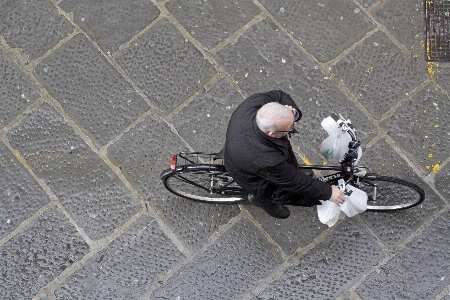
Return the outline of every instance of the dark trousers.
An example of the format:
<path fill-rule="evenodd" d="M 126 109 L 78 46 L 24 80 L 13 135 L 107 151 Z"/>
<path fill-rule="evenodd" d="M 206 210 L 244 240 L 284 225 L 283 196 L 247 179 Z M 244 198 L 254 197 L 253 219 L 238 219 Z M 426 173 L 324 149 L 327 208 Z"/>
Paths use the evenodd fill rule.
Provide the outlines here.
<path fill-rule="evenodd" d="M 313 200 L 306 198 L 300 194 L 293 194 L 286 191 L 282 189 L 278 189 L 273 192 L 271 197 L 263 196 L 258 197 L 262 201 L 266 201 L 272 203 L 286 205 L 298 206 L 311 207 L 322 203 L 318 200 Z M 322 200 L 327 200 L 326 198 Z"/>

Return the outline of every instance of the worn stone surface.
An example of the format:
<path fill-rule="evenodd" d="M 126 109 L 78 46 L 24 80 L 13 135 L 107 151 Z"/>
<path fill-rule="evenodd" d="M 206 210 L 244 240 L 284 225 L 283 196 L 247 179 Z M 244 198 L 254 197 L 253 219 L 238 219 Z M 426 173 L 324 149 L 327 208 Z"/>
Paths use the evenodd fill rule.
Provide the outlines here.
<path fill-rule="evenodd" d="M 353 1 L 347 0 L 327 0 L 318 2 L 312 0 L 297 2 L 293 2 L 286 0 L 263 0 L 260 1 L 285 28 L 294 34 L 303 47 L 313 54 L 315 58 L 321 62 L 326 62 L 334 58 L 340 53 L 362 37 L 369 31 L 375 28 L 375 24 L 370 19 Z"/>
<path fill-rule="evenodd" d="M 62 39 L 72 33 L 74 28 L 67 19 L 58 14 L 56 7 L 49 1 L 3 0 L 1 3 L 2 8 L 0 12 L 0 34 L 12 48 L 20 48 L 23 52 L 30 60 L 42 56 Z"/>
<path fill-rule="evenodd" d="M 119 47 L 141 31 L 158 17 L 160 12 L 156 6 L 151 1 L 145 0 L 141 0 L 129 2 L 119 1 L 104 1 L 86 0 L 74 2 L 72 1 L 64 0 L 58 5 L 67 12 L 73 12 L 74 16 L 74 21 L 84 30 L 103 48 L 105 52 L 113 52 L 117 51 Z"/>
<path fill-rule="evenodd" d="M 448 95 L 449 95 L 450 89 L 450 64 L 441 64 L 436 63 L 432 64 L 429 64 L 429 73 L 431 73 L 433 82 L 436 82 L 442 89 L 446 90 L 447 94 Z"/>
<path fill-rule="evenodd" d="M 0 52 L 0 68 L 2 71 L 0 74 L 0 104 L 1 108 L 0 115 L 0 128 L 11 121 L 19 114 L 24 111 L 26 107 L 33 103 L 40 95 L 39 91 L 29 78 L 11 61 Z"/>
<path fill-rule="evenodd" d="M 159 176 L 162 171 L 170 168 L 170 157 L 172 153 L 177 153 L 187 148 L 181 142 L 178 136 L 171 131 L 167 124 L 150 116 L 132 130 L 126 132 L 120 140 L 108 148 L 108 157 L 119 167 L 135 188 L 141 192 L 146 200 L 150 203 L 180 237 L 188 248 L 195 249 L 203 245 L 212 234 L 218 230 L 221 225 L 225 224 L 233 217 L 239 213 L 239 207 L 235 205 L 213 205 L 187 200 L 169 193 L 164 187 Z"/>
<path fill-rule="evenodd" d="M 1 299 L 30 299 L 43 287 L 67 268 L 79 260 L 90 251 L 89 246 L 80 236 L 73 225 L 68 220 L 59 210 L 53 208 L 46 211 L 10 240 L 0 247 L 0 265 L 2 268 L 2 276 L 0 280 L 0 295 Z"/>
<path fill-rule="evenodd" d="M 225 137 L 229 119 L 234 110 L 244 99 L 233 87 L 228 79 L 221 79 L 214 83 L 210 90 L 197 96 L 192 102 L 173 117 L 172 121 L 179 134 L 193 147 L 195 151 L 212 152 L 217 152 L 221 150 L 225 142 Z"/>
<path fill-rule="evenodd" d="M 267 218 L 267 214 L 262 209 L 250 204 L 245 206 L 251 213 L 254 218 L 260 223 L 262 227 L 279 246 L 280 246 L 284 253 L 291 255 L 301 248 L 305 247 L 326 230 L 328 226 L 321 223 L 318 218 L 317 207 L 308 208 L 304 207 L 288 206 L 288 207 L 291 212 L 291 216 L 287 219 L 283 219 Z"/>
<path fill-rule="evenodd" d="M 200 41 L 203 47 L 209 50 L 213 49 L 215 46 L 251 20 L 255 16 L 260 13 L 260 9 L 250 0 L 225 0 L 191 1 L 182 0 L 180 1 L 169 1 L 166 5 L 167 8 L 188 31 L 193 37 Z"/>
<path fill-rule="evenodd" d="M 8 148 L 0 141 L 0 197 L 2 200 L 0 203 L 0 239 L 8 234 L 21 224 L 21 222 L 32 216 L 38 210 L 50 201 L 49 197 L 37 183 L 25 168 L 14 156 Z"/>
<path fill-rule="evenodd" d="M 378 299 L 399 298 L 410 299 L 434 299 L 450 283 L 450 279 L 447 274 L 450 272 L 450 244 L 448 240 L 450 225 L 450 213 L 446 212 L 428 227 L 423 233 L 412 240 L 397 256 L 368 276 L 368 278 L 358 287 L 357 292 L 365 298 Z M 375 289 L 378 293 L 372 293 Z"/>
<path fill-rule="evenodd" d="M 161 110 L 166 112 L 172 110 L 204 85 L 215 72 L 214 67 L 206 60 L 198 49 L 186 39 L 182 35 L 175 26 L 167 22 L 160 22 L 159 24 L 140 39 L 136 41 L 134 45 L 119 55 L 116 59 L 119 63 L 145 93 L 152 103 Z"/>
<path fill-rule="evenodd" d="M 405 160 L 400 156 L 384 141 L 381 140 L 366 151 L 361 159 L 364 166 L 367 166 L 372 172 L 376 170 L 379 175 L 391 176 L 406 180 L 419 185 L 425 192 L 425 201 L 417 207 L 406 210 L 395 212 L 374 212 L 362 214 L 361 217 L 373 232 L 387 247 L 396 248 L 403 239 L 411 234 L 437 211 L 442 208 L 444 204 L 430 187 L 427 186 L 414 172 Z M 377 156 L 377 153 L 382 153 L 382 155 Z"/>
<path fill-rule="evenodd" d="M 420 0 L 400 0 L 398 1 L 383 1 L 380 6 L 374 14 L 375 18 L 388 28 L 388 30 L 407 48 L 412 52 L 412 56 L 416 55 L 419 59 L 419 54 L 422 61 L 424 53 L 417 46 L 423 38 L 426 31 L 424 20 L 424 2 Z"/>
<path fill-rule="evenodd" d="M 450 198 L 450 188 L 449 184 L 447 184 L 450 177 L 450 168 L 448 164 L 446 167 L 442 169 L 436 174 L 435 179 L 435 183 L 436 187 L 440 193 L 442 193 L 447 200 L 449 200 Z"/>
<path fill-rule="evenodd" d="M 374 118 L 379 119 L 394 105 L 407 96 L 414 86 L 421 84 L 427 77 L 422 73 L 417 73 L 411 66 L 411 59 L 403 53 L 396 45 L 391 42 L 383 32 L 376 32 L 332 67 L 332 71 L 343 83 L 347 85 L 353 94 L 369 112 Z"/>
<path fill-rule="evenodd" d="M 380 247 L 355 219 L 346 219 L 322 242 L 316 246 L 300 259 L 300 261 L 285 271 L 278 279 L 273 282 L 262 292 L 253 299 L 291 299 L 294 294 L 296 299 L 310 299 L 314 298 L 333 299 L 349 289 L 358 279 L 363 274 L 384 257 L 380 252 Z"/>
<path fill-rule="evenodd" d="M 362 5 L 367 8 L 374 4 L 378 2 L 377 0 L 358 0 L 358 2 Z"/>
<path fill-rule="evenodd" d="M 388 1 L 380 1 L 372 13 L 377 20 L 386 27 L 396 40 L 397 39 L 403 47 L 409 51 L 410 59 L 410 69 L 423 74 L 423 70 L 428 67 L 425 60 L 426 54 L 424 50 L 424 41 L 426 34 L 426 28 L 424 20 L 425 16 L 424 9 L 424 1 L 418 0 L 408 1 L 410 0 L 405 0 L 395 1 L 392 0 Z"/>
<path fill-rule="evenodd" d="M 277 267 L 281 262 L 280 258 L 271 253 L 269 244 L 264 239 L 255 226 L 248 221 L 241 221 L 221 236 L 216 242 L 195 258 L 163 286 L 154 292 L 150 298 L 155 299 L 171 299 L 182 296 L 188 299 L 204 298 L 209 299 L 240 299 L 262 279 Z"/>
<path fill-rule="evenodd" d="M 260 299 L 449 299 L 448 252 L 450 155 L 448 149 L 448 105 L 450 101 L 450 63 L 427 63 L 422 0 L 326 0 L 320 1 L 252 0 L 138 0 L 134 1 L 0 0 L 0 213 L 0 299 Z M 288 92 L 304 113 L 290 141 L 300 164 L 331 165 L 318 153 L 321 142 L 327 137 L 320 121 L 334 112 L 352 120 L 364 151 L 361 164 L 380 174 L 402 178 L 418 184 L 427 193 L 424 203 L 410 210 L 385 213 L 364 212 L 354 218 L 346 218 L 330 228 L 318 221 L 317 208 L 290 207 L 292 216 L 285 220 L 273 219 L 260 208 L 246 202 L 224 205 L 202 203 L 178 197 L 165 190 L 159 175 L 169 168 L 171 154 L 183 151 L 218 151 L 222 147 L 229 117 L 240 102 L 253 93 L 278 89 Z"/>
<path fill-rule="evenodd" d="M 387 130 L 392 138 L 407 152 L 408 152 L 416 164 L 424 173 L 428 173 L 439 170 L 440 166 L 448 156 L 448 150 L 450 147 L 450 137 L 447 122 L 449 118 L 450 102 L 448 97 L 435 85 L 429 85 L 415 95 L 400 108 L 392 116 L 381 123 L 381 126 Z"/>
<path fill-rule="evenodd" d="M 157 275 L 166 272 L 184 257 L 159 227 L 157 222 L 149 217 L 142 217 L 130 229 L 125 232 L 106 249 L 93 256 L 85 267 L 72 275 L 56 292 L 57 299 L 63 299 L 74 298 L 78 299 L 87 297 L 91 299 L 135 299 L 145 292 L 151 285 L 156 283 Z"/>
<path fill-rule="evenodd" d="M 79 34 L 72 40 L 39 64 L 36 69 L 36 73 L 51 94 L 56 98 L 88 136 L 100 147 L 104 145 L 121 132 L 149 108 L 148 104 L 101 54 L 83 35 Z"/>
<path fill-rule="evenodd" d="M 116 228 L 121 225 L 139 210 L 140 206 L 138 201 L 104 162 L 88 146 L 56 111 L 45 103 L 27 117 L 20 125 L 8 131 L 8 136 L 12 146 L 19 151 L 21 156 L 26 160 L 28 165 L 39 177 L 43 179 L 78 223 L 92 239 L 98 239 L 110 234 Z"/>

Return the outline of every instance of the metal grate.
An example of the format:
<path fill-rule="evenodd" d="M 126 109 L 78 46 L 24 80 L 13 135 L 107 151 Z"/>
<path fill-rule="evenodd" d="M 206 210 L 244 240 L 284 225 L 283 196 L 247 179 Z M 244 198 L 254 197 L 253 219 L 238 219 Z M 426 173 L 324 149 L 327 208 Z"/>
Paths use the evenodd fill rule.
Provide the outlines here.
<path fill-rule="evenodd" d="M 450 0 L 426 0 L 425 4 L 426 18 L 426 41 L 427 61 L 450 61 Z"/>

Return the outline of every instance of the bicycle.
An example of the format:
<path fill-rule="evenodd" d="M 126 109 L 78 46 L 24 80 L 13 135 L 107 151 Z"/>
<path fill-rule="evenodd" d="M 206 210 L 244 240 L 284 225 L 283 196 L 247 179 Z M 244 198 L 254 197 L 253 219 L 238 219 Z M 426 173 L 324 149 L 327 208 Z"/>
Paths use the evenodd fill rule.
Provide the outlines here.
<path fill-rule="evenodd" d="M 382 176 L 372 172 L 366 167 L 356 165 L 358 158 L 358 152 L 361 144 L 357 137 L 353 126 L 350 121 L 332 114 L 331 116 L 343 132 L 350 134 L 351 140 L 348 145 L 348 150 L 340 161 L 338 165 L 331 166 L 323 165 L 301 165 L 297 167 L 302 170 L 337 171 L 330 174 L 321 176 L 317 179 L 335 186 L 341 178 L 345 181 L 345 185 L 349 184 L 367 193 L 368 197 L 367 211 L 393 211 L 411 208 L 423 202 L 425 198 L 425 193 L 423 189 L 414 183 L 398 178 L 390 176 Z M 233 179 L 227 172 L 220 154 L 216 153 L 192 152 L 181 152 L 171 156 L 170 169 L 165 170 L 161 173 L 160 177 L 165 188 L 174 194 L 188 199 L 210 203 L 238 203 L 247 200 L 248 195 Z"/>

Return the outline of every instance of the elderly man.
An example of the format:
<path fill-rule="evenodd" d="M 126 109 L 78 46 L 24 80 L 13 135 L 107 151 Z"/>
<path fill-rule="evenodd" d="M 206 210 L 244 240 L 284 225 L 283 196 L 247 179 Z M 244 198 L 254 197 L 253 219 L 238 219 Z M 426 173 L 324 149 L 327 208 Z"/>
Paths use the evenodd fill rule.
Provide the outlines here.
<path fill-rule="evenodd" d="M 297 161 L 288 138 L 289 133 L 297 132 L 295 126 L 303 114 L 288 94 L 278 90 L 251 95 L 240 104 L 232 115 L 228 125 L 224 150 L 224 163 L 228 172 L 242 188 L 249 193 L 249 201 L 258 206 L 273 217 L 283 219 L 289 217 L 291 211 L 284 205 L 311 206 L 320 204 L 319 200 L 329 200 L 339 205 L 345 201 L 344 195 L 338 187 L 329 185 L 302 172 L 297 167 Z"/>

